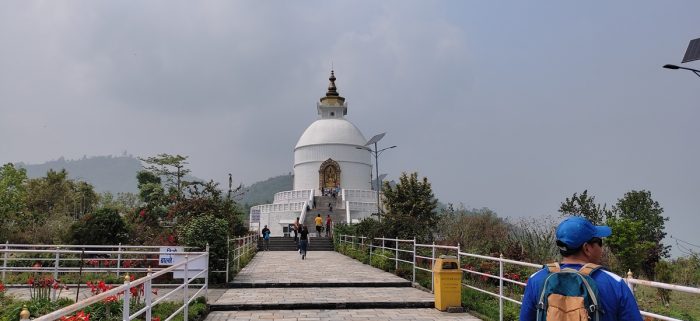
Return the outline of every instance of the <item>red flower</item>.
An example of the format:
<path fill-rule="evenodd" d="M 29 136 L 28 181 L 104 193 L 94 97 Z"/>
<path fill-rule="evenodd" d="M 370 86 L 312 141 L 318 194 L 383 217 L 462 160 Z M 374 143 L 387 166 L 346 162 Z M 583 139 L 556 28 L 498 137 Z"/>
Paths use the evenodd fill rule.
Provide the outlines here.
<path fill-rule="evenodd" d="M 0 292 L 4 292 L 6 289 L 4 284 L 2 283 L 0 283 Z"/>
<path fill-rule="evenodd" d="M 34 283 L 34 279 L 33 277 L 29 277 L 29 278 L 27 282 L 28 285 L 32 285 L 33 287 Z"/>
<path fill-rule="evenodd" d="M 117 301 L 117 297 L 115 296 L 110 296 L 106 298 L 103 301 L 103 303 L 108 303 L 115 302 Z"/>
<path fill-rule="evenodd" d="M 145 217 L 146 213 L 146 210 L 145 209 L 141 209 L 139 213 L 139 214 L 141 217 Z"/>
<path fill-rule="evenodd" d="M 153 316 L 151 321 L 161 321 L 160 317 L 156 316 L 154 318 Z"/>

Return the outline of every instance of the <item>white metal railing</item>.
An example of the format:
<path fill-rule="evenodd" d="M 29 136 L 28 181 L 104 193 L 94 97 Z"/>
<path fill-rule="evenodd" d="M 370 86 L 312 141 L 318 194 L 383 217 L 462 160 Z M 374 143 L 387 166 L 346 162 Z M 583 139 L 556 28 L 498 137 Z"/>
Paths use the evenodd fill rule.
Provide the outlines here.
<path fill-rule="evenodd" d="M 225 269 L 226 277 L 226 283 L 230 282 L 231 268 L 231 263 L 235 261 L 235 273 L 239 272 L 241 269 L 241 260 L 244 256 L 257 253 L 257 249 L 258 233 L 227 240 L 227 247 L 226 270 Z"/>
<path fill-rule="evenodd" d="M 376 214 L 377 206 L 376 201 L 374 202 L 362 202 L 348 201 L 348 207 L 352 209 L 351 210 L 355 211 L 366 212 L 375 212 Z"/>
<path fill-rule="evenodd" d="M 381 256 L 394 261 L 397 269 L 399 262 L 412 264 L 412 283 L 416 282 L 416 271 L 431 272 L 431 292 L 433 291 L 434 275 L 432 267 L 436 257 L 436 251 L 447 252 L 453 252 L 457 258 L 462 272 L 487 278 L 498 280 L 498 294 L 463 282 L 461 286 L 498 298 L 499 302 L 499 320 L 503 321 L 503 304 L 504 300 L 521 305 L 522 302 L 504 295 L 503 291 L 505 282 L 525 287 L 526 283 L 510 278 L 504 273 L 505 264 L 509 264 L 533 268 L 542 268 L 544 265 L 506 259 L 502 257 L 494 257 L 462 252 L 459 245 L 455 246 L 428 244 L 418 244 L 415 239 L 371 238 L 340 234 L 338 238 L 341 244 L 348 244 L 352 247 L 359 246 L 365 246 L 369 248 L 369 257 L 371 263 L 371 256 L 376 255 L 376 249 L 393 252 L 393 257 L 381 255 Z M 632 291 L 634 291 L 634 285 L 640 285 L 694 294 L 700 294 L 700 288 L 690 287 L 643 280 L 632 278 L 632 274 L 628 273 L 627 278 L 623 278 Z M 462 258 L 466 257 L 497 262 L 499 271 L 498 275 L 476 271 L 461 266 Z M 682 320 L 645 311 L 639 310 L 641 314 L 658 320 L 675 321 L 682 321 Z M 430 268 L 420 267 L 417 263 L 417 259 L 428 260 Z M 399 258 L 402 253 L 407 254 L 412 260 Z M 420 254 L 429 251 L 432 255 Z M 395 245 L 387 248 L 387 243 Z"/>
<path fill-rule="evenodd" d="M 298 202 L 308 200 L 313 198 L 313 189 L 307 190 L 296 190 L 279 192 L 274 195 L 274 203 L 278 203 L 287 202 L 285 203 L 294 202 Z"/>
<path fill-rule="evenodd" d="M 377 192 L 372 190 L 350 189 L 344 189 L 341 191 L 342 201 L 361 202 L 372 202 L 376 204 L 377 198 Z"/>
<path fill-rule="evenodd" d="M 149 266 L 155 267 L 159 265 L 158 258 L 160 248 L 168 246 L 153 246 L 119 245 L 47 245 L 11 244 L 7 243 L 0 245 L 0 251 L 2 262 L 0 269 L 2 273 L 2 282 L 5 283 L 7 273 L 20 273 L 24 272 L 37 273 L 51 273 L 54 279 L 58 279 L 60 274 L 86 272 L 98 272 L 115 273 L 118 277 L 123 273 L 147 272 Z M 51 266 L 33 266 L 32 262 L 48 262 Z M 184 247 L 186 251 L 195 247 Z M 157 271 L 162 268 L 153 268 Z"/>
<path fill-rule="evenodd" d="M 208 263 L 209 253 L 208 252 L 195 252 L 167 253 L 174 255 L 184 255 L 185 257 L 183 261 L 172 266 L 161 270 L 155 273 L 148 272 L 147 276 L 131 281 L 126 274 L 124 284 L 120 286 L 77 302 L 71 305 L 34 319 L 34 321 L 52 321 L 73 313 L 93 304 L 100 302 L 109 297 L 123 295 L 122 320 L 127 321 L 133 320 L 138 317 L 145 314 L 145 320 L 151 320 L 152 308 L 180 290 L 182 290 L 183 304 L 163 321 L 170 321 L 181 312 L 183 312 L 184 321 L 188 321 L 188 306 L 195 299 L 201 295 L 206 297 L 208 286 Z M 151 291 L 152 281 L 163 274 L 175 271 L 180 270 L 184 271 L 183 278 L 183 283 L 174 289 L 155 300 L 153 299 Z M 133 313 L 130 313 L 130 289 L 141 285 L 144 287 L 143 294 L 144 292 L 145 307 Z M 191 276 L 188 266 L 198 259 L 205 259 L 207 263 L 202 270 Z M 201 287 L 192 295 L 189 295 L 189 286 L 195 278 L 204 278 L 204 284 L 195 284 Z"/>
<path fill-rule="evenodd" d="M 305 200 L 300 202 L 295 202 L 276 204 L 268 204 L 258 205 L 251 208 L 251 212 L 254 208 L 260 211 L 260 214 L 266 213 L 277 212 L 297 211 L 301 211 L 306 204 Z"/>

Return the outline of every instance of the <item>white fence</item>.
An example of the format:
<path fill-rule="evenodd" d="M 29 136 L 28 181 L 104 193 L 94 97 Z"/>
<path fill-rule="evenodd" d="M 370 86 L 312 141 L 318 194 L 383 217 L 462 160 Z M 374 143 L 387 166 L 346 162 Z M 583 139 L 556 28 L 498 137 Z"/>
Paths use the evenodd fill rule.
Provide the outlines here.
<path fill-rule="evenodd" d="M 123 273 L 146 273 L 149 266 L 155 267 L 159 265 L 158 258 L 160 249 L 169 246 L 154 246 L 112 245 L 43 245 L 13 244 L 5 243 L 0 246 L 0 251 L 2 263 L 1 271 L 3 284 L 6 279 L 6 273 L 20 273 L 24 272 L 37 273 L 51 273 L 56 280 L 62 273 L 97 272 L 115 273 L 118 277 Z M 41 262 L 41 265 L 34 266 L 32 262 Z M 49 262 L 50 266 L 43 266 L 45 262 Z M 186 246 L 184 250 L 195 249 Z M 157 271 L 163 268 L 153 268 Z"/>
<path fill-rule="evenodd" d="M 209 252 L 197 253 L 192 253 L 184 252 L 176 254 L 185 256 L 183 261 L 170 267 L 161 270 L 155 273 L 150 272 L 144 277 L 131 281 L 125 275 L 125 281 L 123 285 L 93 296 L 66 307 L 34 319 L 34 321 L 51 321 L 59 319 L 64 316 L 69 315 L 93 304 L 101 302 L 109 297 L 116 296 L 123 292 L 122 321 L 130 321 L 144 314 L 146 320 L 151 320 L 152 307 L 162 302 L 181 290 L 183 298 L 182 305 L 174 312 L 163 321 L 169 321 L 181 312 L 183 313 L 184 321 L 188 321 L 188 307 L 190 303 L 200 295 L 206 296 L 208 285 L 208 262 Z M 178 286 L 173 290 L 154 300 L 151 293 L 152 281 L 156 278 L 166 273 L 173 272 L 181 268 L 184 272 L 183 277 L 183 283 Z M 133 313 L 130 313 L 130 290 L 143 284 L 143 289 L 145 304 L 143 308 Z M 200 259 L 208 260 L 205 268 L 190 277 L 190 272 L 187 266 Z M 199 287 L 195 293 L 191 295 L 189 293 L 189 288 L 195 278 L 204 278 L 204 283 L 195 285 Z"/>
<path fill-rule="evenodd" d="M 463 274 L 474 275 L 499 281 L 496 293 L 463 282 L 461 286 L 496 297 L 499 301 L 499 321 L 504 319 L 503 304 L 504 300 L 520 305 L 521 301 L 504 295 L 504 282 L 518 285 L 524 287 L 526 283 L 511 278 L 504 272 L 506 264 L 535 268 L 542 268 L 543 264 L 537 264 L 506 259 L 502 257 L 494 257 L 462 252 L 459 246 L 450 246 L 430 244 L 418 244 L 415 239 L 370 238 L 345 235 L 339 235 L 340 243 L 352 246 L 367 247 L 369 251 L 370 263 L 371 258 L 378 249 L 391 252 L 394 256 L 382 256 L 395 262 L 396 270 L 400 262 L 412 265 L 412 282 L 416 283 L 416 271 L 423 271 L 431 273 L 431 291 L 433 291 L 433 275 L 432 267 L 437 257 L 436 253 L 443 252 L 450 253 L 456 256 Z M 640 285 L 694 294 L 700 294 L 700 288 L 696 288 L 670 284 L 634 279 L 630 272 L 624 280 L 633 292 L 635 285 Z M 471 258 L 489 261 L 498 263 L 498 275 L 481 272 L 461 266 L 462 258 Z M 645 311 L 640 311 L 643 316 L 647 316 L 659 320 L 678 321 L 682 320 Z M 416 260 L 426 260 L 430 268 L 419 267 Z M 418 253 L 431 252 L 430 256 Z M 410 259 L 401 258 L 402 254 Z"/>
<path fill-rule="evenodd" d="M 375 208 L 376 206 L 377 196 L 377 192 L 372 190 L 348 189 L 342 189 L 341 193 L 342 201 L 361 202 L 371 202 L 375 203 Z"/>
<path fill-rule="evenodd" d="M 284 203 L 295 202 L 301 202 L 306 201 L 313 198 L 313 194 L 314 190 L 308 189 L 310 190 L 299 190 L 287 191 L 279 192 L 274 195 L 274 199 L 273 203 L 281 203 L 286 202 Z"/>
<path fill-rule="evenodd" d="M 257 252 L 257 233 L 227 240 L 227 257 L 219 261 L 226 261 L 226 270 L 216 271 L 209 271 L 209 246 L 205 252 L 161 252 L 160 249 L 171 246 L 94 245 L 48 245 L 6 244 L 0 245 L 0 252 L 2 260 L 2 283 L 5 283 L 6 273 L 20 273 L 25 272 L 43 274 L 53 274 L 53 278 L 58 280 L 61 274 L 94 272 L 122 274 L 126 277 L 124 285 L 85 299 L 65 308 L 40 317 L 33 321 L 53 321 L 117 294 L 123 292 L 123 320 L 127 321 L 145 315 L 145 320 L 151 320 L 151 311 L 152 307 L 178 293 L 182 293 L 183 305 L 164 321 L 168 321 L 184 310 L 184 320 L 187 320 L 187 306 L 196 298 L 202 294 L 206 296 L 209 283 L 208 273 L 225 273 L 227 283 L 230 279 L 230 275 L 239 271 L 244 263 L 242 259 Z M 153 279 L 170 272 L 176 272 L 183 277 L 183 282 L 154 301 L 152 295 Z M 130 289 L 142 285 L 145 307 L 131 314 L 129 310 Z M 168 267 L 159 267 L 158 257 L 163 254 L 184 257 L 183 261 Z M 132 281 L 129 277 L 129 273 L 146 273 L 146 276 Z M 34 262 L 51 262 L 50 266 L 32 266 Z M 192 279 L 203 278 L 203 283 L 192 285 Z M 197 287 L 197 291 L 190 296 L 190 285 Z M 99 266 L 90 266 L 89 262 L 99 260 Z M 139 267 L 133 267 L 129 262 L 139 261 Z M 52 300 L 56 299 L 56 290 L 52 290 Z M 186 250 L 195 249 L 191 247 L 185 247 Z M 206 263 L 202 264 L 203 259 Z"/>
<path fill-rule="evenodd" d="M 235 263 L 235 268 L 234 270 L 237 274 L 241 269 L 241 260 L 247 255 L 255 254 L 257 251 L 258 234 L 256 233 L 241 237 L 227 240 L 227 247 L 226 270 L 225 269 L 226 277 L 226 282 L 230 281 L 232 263 Z"/>

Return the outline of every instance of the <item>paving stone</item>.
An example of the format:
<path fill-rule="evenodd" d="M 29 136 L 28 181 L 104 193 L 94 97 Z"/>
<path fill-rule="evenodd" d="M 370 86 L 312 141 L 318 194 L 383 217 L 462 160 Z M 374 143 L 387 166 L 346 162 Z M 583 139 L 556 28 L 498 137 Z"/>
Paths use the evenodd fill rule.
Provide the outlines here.
<path fill-rule="evenodd" d="M 409 320 L 416 321 L 422 320 L 426 321 L 443 320 L 466 320 L 475 321 L 480 320 L 466 313 L 451 313 L 441 312 L 437 310 L 424 308 L 425 309 L 368 309 L 346 310 L 290 310 L 264 311 L 221 311 L 211 312 L 207 320 L 212 321 L 235 320 L 272 320 L 277 321 L 282 320 L 303 321 L 301 320 L 313 321 L 334 320 L 357 321 L 362 321 L 366 320 L 379 321 Z"/>
<path fill-rule="evenodd" d="M 391 283 L 401 282 L 405 284 L 406 280 L 395 275 L 372 267 L 333 251 L 326 251 L 308 252 L 304 261 L 297 252 L 281 251 L 271 251 L 267 252 L 259 252 L 253 259 L 233 280 L 232 284 L 299 283 Z"/>

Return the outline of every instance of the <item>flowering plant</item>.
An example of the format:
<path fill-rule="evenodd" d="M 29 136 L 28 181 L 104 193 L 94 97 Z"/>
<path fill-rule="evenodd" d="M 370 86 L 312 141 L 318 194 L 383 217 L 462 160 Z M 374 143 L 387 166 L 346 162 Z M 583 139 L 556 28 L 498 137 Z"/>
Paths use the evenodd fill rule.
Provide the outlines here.
<path fill-rule="evenodd" d="M 0 299 L 2 299 L 4 297 L 6 289 L 5 285 L 1 282 L 0 283 Z"/>
<path fill-rule="evenodd" d="M 40 278 L 42 277 L 36 278 L 33 276 L 29 276 L 27 283 L 30 287 L 30 296 L 33 301 L 34 299 L 41 300 L 50 300 L 52 291 L 55 295 L 55 297 L 59 297 L 63 289 L 68 289 L 67 285 L 62 285 L 59 279 L 55 279 L 51 276 Z"/>
<path fill-rule="evenodd" d="M 62 321 L 89 321 L 90 315 L 88 312 L 87 314 L 83 311 L 79 311 L 74 315 L 68 316 L 64 316 L 59 319 Z"/>

